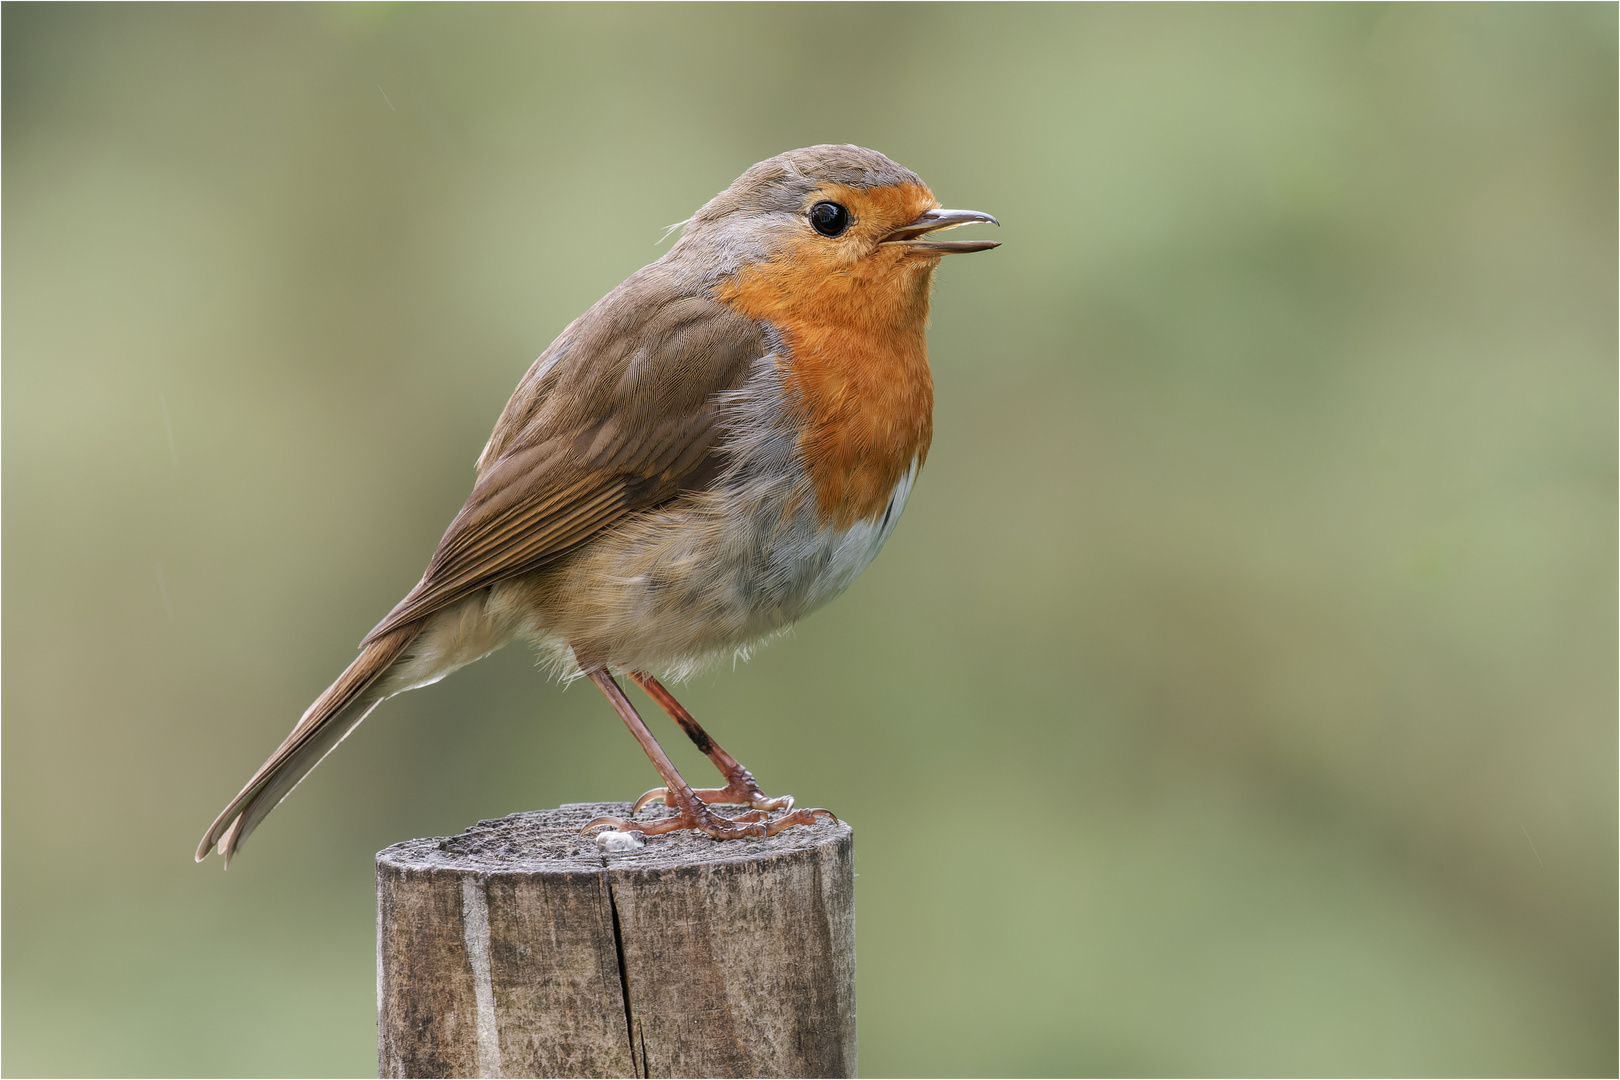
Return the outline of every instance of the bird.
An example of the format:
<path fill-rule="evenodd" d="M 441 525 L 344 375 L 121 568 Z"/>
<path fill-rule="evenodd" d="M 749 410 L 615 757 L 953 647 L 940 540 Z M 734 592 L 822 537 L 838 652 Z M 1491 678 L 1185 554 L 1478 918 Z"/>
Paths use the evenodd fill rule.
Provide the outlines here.
<path fill-rule="evenodd" d="M 999 221 L 985 212 L 944 209 L 918 175 L 875 150 L 851 145 L 819 145 L 788 151 L 754 165 L 681 224 L 679 239 L 664 256 L 633 274 L 563 330 L 521 378 L 478 459 L 472 494 L 448 527 L 418 584 L 361 641 L 359 655 L 318 698 L 202 837 L 195 859 L 217 851 L 226 863 L 271 810 L 384 699 L 429 684 L 519 639 L 560 676 L 594 681 L 641 745 L 662 781 L 635 803 L 629 819 L 598 818 L 584 827 L 649 834 L 689 828 L 719 840 L 770 835 L 835 814 L 766 795 L 749 771 L 715 742 L 657 677 L 679 682 L 725 657 L 741 657 L 843 592 L 889 539 L 927 457 L 932 437 L 933 385 L 925 341 L 933 274 L 945 255 L 991 250 L 999 241 L 935 239 L 945 229 Z M 622 674 L 640 686 L 720 770 L 724 787 L 694 790 L 680 775 L 617 681 Z M 635 813 L 658 800 L 673 813 L 637 822 Z M 746 806 L 729 817 L 712 805 Z"/>

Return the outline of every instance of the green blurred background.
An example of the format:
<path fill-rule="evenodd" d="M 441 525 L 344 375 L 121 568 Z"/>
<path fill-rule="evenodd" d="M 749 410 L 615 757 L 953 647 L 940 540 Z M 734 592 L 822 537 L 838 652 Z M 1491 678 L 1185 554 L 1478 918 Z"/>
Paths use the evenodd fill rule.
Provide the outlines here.
<path fill-rule="evenodd" d="M 698 678 L 682 697 L 769 786 L 845 814 L 858 830 L 860 1064 L 866 1074 L 1611 1074 L 1616 1071 L 1616 6 L 121 6 L 4 6 L 4 1070 L 9 1074 L 374 1074 L 373 852 L 516 810 L 637 795 L 655 776 L 599 694 L 549 684 L 519 647 L 383 707 L 269 820 L 228 874 L 191 863 L 197 836 L 418 574 L 471 484 L 473 460 L 519 374 L 569 320 L 661 249 L 657 238 L 752 163 L 792 146 L 845 140 L 878 148 L 924 175 L 944 203 L 998 214 L 1004 248 L 941 268 L 931 338 L 938 393 L 935 449 L 895 539 L 849 594 L 747 665 Z M 702 760 L 663 726 L 679 764 L 703 776 Z"/>

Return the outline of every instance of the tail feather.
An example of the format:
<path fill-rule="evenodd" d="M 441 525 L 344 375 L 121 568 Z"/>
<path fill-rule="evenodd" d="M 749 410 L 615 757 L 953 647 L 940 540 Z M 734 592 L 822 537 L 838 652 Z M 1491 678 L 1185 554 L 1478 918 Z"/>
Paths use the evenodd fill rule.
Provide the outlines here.
<path fill-rule="evenodd" d="M 216 847 L 226 862 L 263 818 L 390 693 L 382 677 L 401 657 L 421 630 L 421 623 L 403 626 L 369 643 L 336 681 L 311 705 L 293 731 L 221 813 L 199 843 L 195 859 L 200 862 Z"/>

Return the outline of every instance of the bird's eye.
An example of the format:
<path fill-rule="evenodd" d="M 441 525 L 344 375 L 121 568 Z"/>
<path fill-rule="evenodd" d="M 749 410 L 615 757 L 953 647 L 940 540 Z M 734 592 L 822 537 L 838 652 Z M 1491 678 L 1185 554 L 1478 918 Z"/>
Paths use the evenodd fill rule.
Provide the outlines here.
<path fill-rule="evenodd" d="M 828 201 L 823 201 L 815 204 L 809 211 L 809 218 L 813 227 L 824 236 L 833 237 L 840 236 L 848 227 L 851 220 L 848 210 L 840 204 Z"/>

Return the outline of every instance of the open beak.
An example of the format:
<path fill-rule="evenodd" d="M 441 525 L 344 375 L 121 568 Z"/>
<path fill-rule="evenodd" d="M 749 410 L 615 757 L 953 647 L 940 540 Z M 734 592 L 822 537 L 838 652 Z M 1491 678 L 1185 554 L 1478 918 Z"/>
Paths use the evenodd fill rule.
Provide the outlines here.
<path fill-rule="evenodd" d="M 936 255 L 982 251 L 1001 246 L 999 241 L 980 240 L 976 241 L 932 241 L 921 238 L 933 233 L 975 223 L 1000 224 L 992 215 L 969 210 L 932 209 L 925 212 L 912 222 L 888 234 L 879 244 L 901 244 L 914 253 Z"/>

